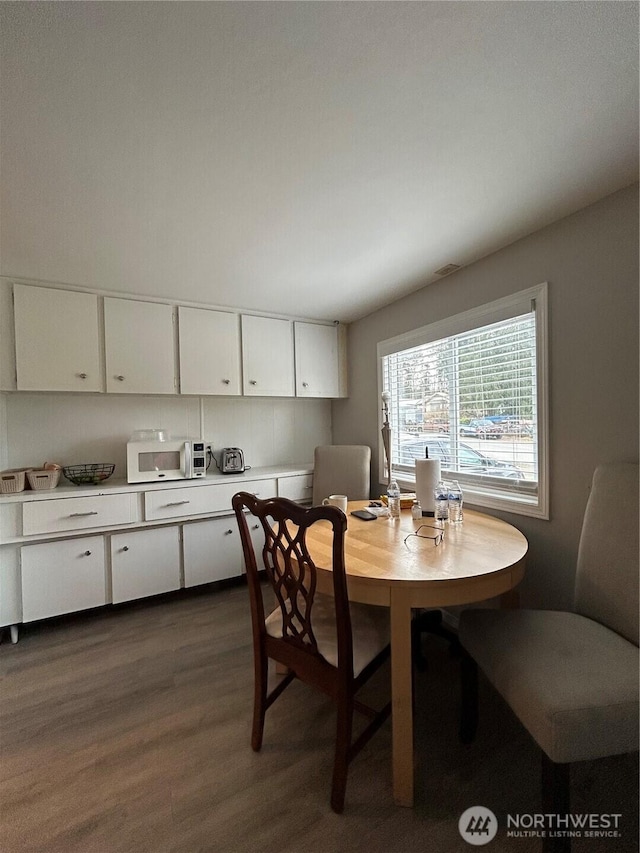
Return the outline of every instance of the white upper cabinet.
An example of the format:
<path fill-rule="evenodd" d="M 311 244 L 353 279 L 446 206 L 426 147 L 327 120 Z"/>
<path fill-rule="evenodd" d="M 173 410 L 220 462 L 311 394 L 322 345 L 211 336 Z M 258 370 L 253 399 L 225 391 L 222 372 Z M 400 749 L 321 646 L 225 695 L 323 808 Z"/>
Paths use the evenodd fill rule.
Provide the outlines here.
<path fill-rule="evenodd" d="M 346 396 L 346 327 L 251 315 L 205 307 L 199 308 L 54 288 L 0 282 L 0 389 L 26 391 L 78 391 L 141 394 L 216 396 L 256 396 L 330 398 Z"/>
<path fill-rule="evenodd" d="M 195 308 L 187 308 L 180 306 L 178 310 L 179 322 L 180 387 L 182 394 L 213 395 L 237 395 L 241 394 L 240 343 L 240 319 L 238 314 Z"/>
<path fill-rule="evenodd" d="M 99 353 L 98 297 L 94 294 L 15 284 L 14 292 L 17 390 L 75 391 L 103 391 Z"/>
<path fill-rule="evenodd" d="M 293 326 L 292 321 L 247 315 L 242 315 L 243 393 L 247 396 L 294 396 L 294 367 Z"/>
<path fill-rule="evenodd" d="M 176 394 L 174 344 L 173 309 L 171 305 L 114 298 L 104 298 L 106 369 L 106 387 L 108 392 L 155 394 Z"/>
<path fill-rule="evenodd" d="M 295 333 L 295 354 L 296 396 L 301 397 L 334 398 L 340 396 L 340 368 L 338 327 L 297 321 L 294 325 Z"/>

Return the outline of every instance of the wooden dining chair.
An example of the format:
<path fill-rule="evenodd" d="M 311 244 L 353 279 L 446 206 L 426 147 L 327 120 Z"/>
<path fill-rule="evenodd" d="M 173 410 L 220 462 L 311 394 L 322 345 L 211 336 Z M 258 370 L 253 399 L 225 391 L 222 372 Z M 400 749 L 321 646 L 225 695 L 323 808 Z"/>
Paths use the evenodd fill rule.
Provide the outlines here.
<path fill-rule="evenodd" d="M 261 500 L 246 492 L 238 492 L 232 500 L 241 535 L 250 599 L 253 637 L 255 685 L 251 746 L 257 752 L 262 745 L 266 711 L 296 677 L 327 694 L 337 705 L 337 724 L 331 800 L 331 808 L 340 814 L 344 807 L 348 765 L 390 715 L 391 703 L 376 711 L 355 699 L 356 693 L 389 655 L 389 617 L 387 608 L 348 602 L 344 559 L 344 538 L 347 522 L 345 514 L 334 506 L 306 508 L 283 497 Z M 317 592 L 317 568 L 307 549 L 306 534 L 309 528 L 319 522 L 328 523 L 331 540 L 331 563 L 333 596 Z M 247 512 L 259 520 L 264 535 L 259 549 L 260 565 L 256 557 L 247 519 Z M 272 690 L 268 692 L 268 659 L 285 666 L 289 671 Z M 353 710 L 361 712 L 371 719 L 364 731 L 352 742 Z M 275 610 L 265 606 L 265 591 L 276 602 Z M 259 569 L 264 569 L 266 584 L 261 583 Z"/>

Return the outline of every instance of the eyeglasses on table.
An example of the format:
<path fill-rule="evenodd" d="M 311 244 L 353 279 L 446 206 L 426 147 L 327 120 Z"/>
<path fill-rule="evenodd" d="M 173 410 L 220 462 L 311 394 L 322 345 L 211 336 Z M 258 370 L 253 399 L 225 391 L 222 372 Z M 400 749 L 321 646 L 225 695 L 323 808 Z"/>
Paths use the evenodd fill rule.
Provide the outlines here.
<path fill-rule="evenodd" d="M 409 547 L 408 541 L 414 539 L 425 539 L 432 540 L 437 547 L 444 539 L 444 529 L 438 527 L 434 527 L 430 525 L 420 525 L 417 530 L 407 535 L 404 540 L 404 544 Z"/>

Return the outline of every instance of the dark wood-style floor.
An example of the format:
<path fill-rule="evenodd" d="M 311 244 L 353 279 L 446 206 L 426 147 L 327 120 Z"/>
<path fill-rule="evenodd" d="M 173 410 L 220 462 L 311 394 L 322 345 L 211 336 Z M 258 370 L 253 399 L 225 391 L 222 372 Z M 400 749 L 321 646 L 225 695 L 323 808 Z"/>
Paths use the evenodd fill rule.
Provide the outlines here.
<path fill-rule="evenodd" d="M 0 645 L 0 850 L 4 853 L 192 853 L 332 853 L 338 851 L 441 853 L 471 849 L 458 833 L 458 818 L 467 807 L 483 804 L 494 810 L 504 825 L 507 814 L 539 812 L 539 752 L 508 710 L 486 683 L 481 686 L 481 725 L 476 743 L 464 748 L 457 739 L 458 665 L 438 639 L 425 640 L 429 671 L 416 674 L 417 803 L 413 811 L 393 805 L 390 775 L 390 725 L 383 728 L 351 766 L 344 815 L 334 815 L 328 807 L 335 719 L 329 702 L 295 682 L 268 713 L 263 751 L 255 755 L 249 745 L 252 693 L 252 659 L 246 588 L 236 587 L 187 594 L 105 610 L 25 628 L 17 645 Z M 629 755 L 573 768 L 574 812 L 622 812 L 621 838 L 575 842 L 575 853 L 608 853 L 637 850 L 637 759 Z M 539 851 L 540 840 L 507 838 L 503 828 L 487 850 Z M 373 689 L 384 694 L 388 687 L 384 675 Z"/>

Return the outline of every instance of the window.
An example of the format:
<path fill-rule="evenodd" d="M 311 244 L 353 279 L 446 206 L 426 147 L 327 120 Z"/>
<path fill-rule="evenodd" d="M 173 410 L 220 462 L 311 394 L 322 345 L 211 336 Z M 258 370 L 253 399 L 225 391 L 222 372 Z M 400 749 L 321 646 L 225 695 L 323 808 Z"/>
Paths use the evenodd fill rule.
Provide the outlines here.
<path fill-rule="evenodd" d="M 546 320 L 547 288 L 545 284 L 378 344 L 381 392 L 386 392 L 392 435 L 392 470 L 404 488 L 414 488 L 415 458 L 440 458 L 443 479 L 458 479 L 464 488 L 466 502 L 485 507 L 498 508 L 548 519 L 547 435 L 547 385 Z M 383 445 L 379 445 L 381 482 L 386 482 L 386 463 Z"/>

